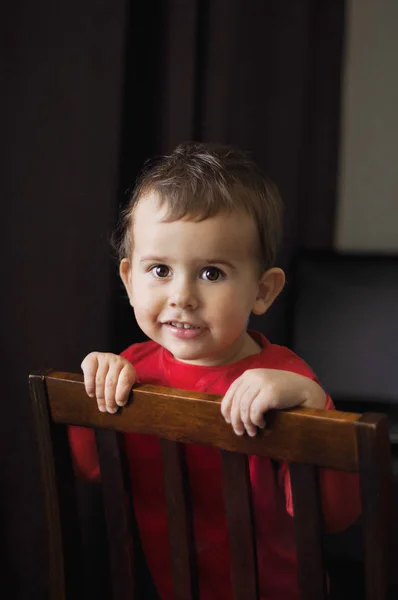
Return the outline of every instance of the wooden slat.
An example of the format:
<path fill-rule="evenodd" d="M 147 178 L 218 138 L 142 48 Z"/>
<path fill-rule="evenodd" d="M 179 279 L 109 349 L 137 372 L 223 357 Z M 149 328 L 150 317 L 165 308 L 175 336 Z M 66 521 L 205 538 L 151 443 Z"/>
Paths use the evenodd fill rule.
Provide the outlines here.
<path fill-rule="evenodd" d="M 131 518 L 132 505 L 129 501 L 129 485 L 127 477 L 126 466 L 123 461 L 123 442 L 121 434 L 110 431 L 103 431 L 95 430 L 101 473 L 103 498 L 109 548 L 112 586 L 112 600 L 132 600 L 137 599 L 134 576 L 133 533 Z"/>
<path fill-rule="evenodd" d="M 388 597 L 389 563 L 391 552 L 389 534 L 396 534 L 396 516 L 393 503 L 395 498 L 391 464 L 391 453 L 388 437 L 387 416 L 369 413 L 362 416 L 357 425 L 358 442 L 360 454 L 359 472 L 360 472 L 365 565 L 365 578 L 366 600 L 384 600 Z M 396 562 L 396 556 L 392 561 Z"/>
<path fill-rule="evenodd" d="M 295 536 L 297 548 L 297 554 L 299 577 L 300 596 L 302 600 L 326 600 L 327 596 L 325 572 L 323 557 L 322 538 L 322 516 L 320 496 L 317 473 L 317 469 L 310 465 L 298 464 L 289 464 L 293 499 Z"/>
<path fill-rule="evenodd" d="M 231 560 L 231 576 L 234 600 L 258 600 L 259 596 L 258 589 L 258 575 L 256 545 L 254 531 L 254 522 L 251 498 L 251 491 L 250 476 L 247 456 L 226 451 L 221 452 L 222 459 L 226 513 L 228 525 Z"/>
<path fill-rule="evenodd" d="M 81 541 L 75 483 L 66 425 L 54 425 L 51 421 L 45 382 L 46 372 L 29 375 L 29 381 L 36 432 L 41 470 L 48 539 L 49 595 L 49 600 L 66 600 L 70 598 L 80 599 L 82 595 Z"/>
<path fill-rule="evenodd" d="M 165 494 L 167 510 L 170 545 L 171 566 L 175 600 L 198 600 L 198 586 L 197 569 L 194 550 L 192 515 L 189 497 L 189 490 L 184 450 L 181 444 L 167 440 L 161 440 L 165 487 Z"/>
<path fill-rule="evenodd" d="M 208 444 L 220 449 L 262 456 L 293 462 L 313 463 L 320 466 L 351 471 L 358 470 L 358 462 L 355 423 L 361 415 L 331 411 L 318 411 L 300 408 L 288 411 L 272 411 L 267 416 L 267 427 L 258 433 L 256 438 L 235 435 L 220 413 L 220 397 L 212 395 L 144 385 L 135 387 L 132 393 L 133 400 L 128 407 L 113 415 L 99 412 L 95 401 L 86 395 L 81 376 L 53 372 L 47 378 L 47 386 L 51 391 L 51 406 L 52 416 L 55 421 L 111 429 L 124 432 L 131 431 L 154 435 L 178 442 Z M 187 408 L 195 416 L 187 422 L 186 416 Z M 333 442 L 336 438 L 340 439 L 338 448 Z M 65 393 L 68 398 L 67 402 L 63 401 Z"/>

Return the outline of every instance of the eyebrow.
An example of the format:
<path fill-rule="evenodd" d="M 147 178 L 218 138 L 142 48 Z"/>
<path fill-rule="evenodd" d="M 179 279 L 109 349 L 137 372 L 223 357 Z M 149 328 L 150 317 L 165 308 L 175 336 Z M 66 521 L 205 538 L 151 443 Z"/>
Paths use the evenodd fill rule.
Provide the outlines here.
<path fill-rule="evenodd" d="M 140 263 L 149 262 L 163 263 L 167 263 L 168 262 L 168 258 L 166 257 L 157 256 L 153 255 L 154 256 L 145 256 L 140 259 Z"/>
<path fill-rule="evenodd" d="M 215 264 L 227 266 L 233 270 L 236 270 L 236 267 L 230 262 L 223 259 L 219 259 L 215 258 L 216 259 L 206 259 L 199 261 L 205 265 L 213 265 Z M 140 263 L 151 262 L 155 262 L 161 264 L 166 264 L 170 262 L 170 260 L 168 257 L 151 255 L 153 256 L 145 256 L 140 259 Z"/>
<path fill-rule="evenodd" d="M 216 264 L 220 264 L 228 267 L 234 270 L 236 270 L 236 266 L 231 263 L 230 262 L 223 259 L 216 259 L 218 258 L 204 261 L 205 264 L 211 265 Z"/>

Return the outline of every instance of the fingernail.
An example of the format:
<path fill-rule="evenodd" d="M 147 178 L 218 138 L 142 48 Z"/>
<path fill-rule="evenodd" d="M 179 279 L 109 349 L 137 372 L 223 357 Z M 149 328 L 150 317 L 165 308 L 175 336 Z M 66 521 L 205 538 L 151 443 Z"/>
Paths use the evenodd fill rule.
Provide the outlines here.
<path fill-rule="evenodd" d="M 102 406 L 98 406 L 99 411 L 102 412 L 106 412 L 106 407 L 101 405 Z"/>
<path fill-rule="evenodd" d="M 108 407 L 108 410 L 107 408 L 108 413 L 113 414 L 117 411 L 117 408 L 115 407 Z"/>
<path fill-rule="evenodd" d="M 239 436 L 242 436 L 244 432 L 242 429 L 234 429 L 235 434 Z"/>
<path fill-rule="evenodd" d="M 225 420 L 227 424 L 230 424 L 230 419 L 227 417 L 225 417 Z"/>

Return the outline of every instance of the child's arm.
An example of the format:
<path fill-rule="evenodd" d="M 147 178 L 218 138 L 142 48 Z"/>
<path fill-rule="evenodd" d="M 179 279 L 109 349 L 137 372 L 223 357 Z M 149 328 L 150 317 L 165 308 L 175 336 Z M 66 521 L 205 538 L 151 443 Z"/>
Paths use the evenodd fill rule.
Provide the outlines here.
<path fill-rule="evenodd" d="M 103 412 L 115 413 L 118 407 L 125 405 L 132 387 L 136 380 L 136 372 L 132 364 L 124 357 L 110 353 L 92 352 L 85 357 L 81 365 L 83 371 L 85 387 L 88 396 L 92 397 L 96 397 L 99 410 Z"/>
<path fill-rule="evenodd" d="M 227 422 L 231 424 L 236 434 L 241 435 L 246 431 L 250 437 L 256 436 L 256 427 L 264 427 L 264 413 L 271 409 L 285 409 L 297 406 L 304 406 L 308 408 L 326 408 L 327 396 L 321 387 L 313 380 L 305 376 L 292 372 L 280 370 L 259 368 L 246 371 L 232 383 L 222 401 L 221 406 L 221 411 Z"/>

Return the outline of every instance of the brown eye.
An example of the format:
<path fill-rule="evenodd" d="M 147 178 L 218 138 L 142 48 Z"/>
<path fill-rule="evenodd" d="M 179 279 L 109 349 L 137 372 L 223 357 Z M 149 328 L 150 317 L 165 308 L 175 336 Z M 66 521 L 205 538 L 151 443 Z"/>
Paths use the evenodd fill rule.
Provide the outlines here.
<path fill-rule="evenodd" d="M 201 277 L 207 281 L 211 282 L 215 282 L 220 280 L 223 278 L 223 274 L 220 270 L 220 269 L 213 267 L 208 267 L 202 271 Z"/>
<path fill-rule="evenodd" d="M 156 278 L 167 278 L 170 273 L 170 269 L 165 265 L 157 265 L 153 267 L 152 272 Z"/>

